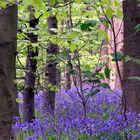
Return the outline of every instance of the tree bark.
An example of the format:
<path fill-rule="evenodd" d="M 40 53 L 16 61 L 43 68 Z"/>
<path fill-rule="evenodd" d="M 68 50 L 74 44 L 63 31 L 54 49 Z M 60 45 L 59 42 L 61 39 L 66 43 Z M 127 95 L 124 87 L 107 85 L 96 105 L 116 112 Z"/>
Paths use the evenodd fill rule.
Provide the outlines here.
<path fill-rule="evenodd" d="M 26 68 L 25 81 L 25 85 L 23 93 L 23 116 L 24 122 L 29 122 L 29 123 L 35 118 L 34 109 L 34 91 L 35 87 L 36 73 L 37 65 L 37 61 L 36 57 L 38 56 L 38 50 L 37 46 L 35 49 L 31 44 L 29 47 L 28 45 L 28 53 L 26 63 Z M 34 11 L 32 7 L 30 7 L 30 19 L 29 23 L 30 27 L 34 28 L 35 30 L 37 23 L 38 25 L 38 19 L 34 17 Z M 28 33 L 28 37 L 32 44 L 33 43 L 37 43 L 37 35 L 35 35 L 32 33 Z"/>
<path fill-rule="evenodd" d="M 50 42 L 47 49 L 47 60 L 48 60 L 47 62 L 45 76 L 46 76 L 46 80 L 47 92 L 43 95 L 45 96 L 44 99 L 44 107 L 46 111 L 46 113 L 51 114 L 55 113 L 54 112 L 55 106 L 55 95 L 56 91 L 55 90 L 51 90 L 51 88 L 47 86 L 49 85 L 52 86 L 57 86 L 60 81 L 60 73 L 57 67 L 57 63 L 55 61 L 54 56 L 58 54 L 59 53 L 59 49 L 57 44 L 52 44 L 54 43 Z M 57 21 L 56 16 L 50 16 L 50 18 L 49 16 L 47 20 L 48 26 L 48 30 L 50 34 L 51 35 L 55 35 L 56 33 L 50 29 L 57 29 Z"/>
<path fill-rule="evenodd" d="M 135 30 L 133 29 L 137 26 L 136 25 L 140 24 L 140 8 L 138 5 L 138 1 L 136 0 L 125 0 L 123 5 L 124 19 L 124 56 L 129 55 L 130 57 L 140 59 L 140 32 L 137 32 L 135 35 Z M 130 61 L 129 63 L 125 63 L 124 65 L 123 78 L 123 88 L 126 95 L 126 104 L 127 110 L 130 109 L 137 112 L 140 112 L 140 81 L 134 80 L 129 80 L 128 77 L 133 76 L 140 76 L 140 65 L 135 63 L 134 61 Z"/>
<path fill-rule="evenodd" d="M 17 26 L 17 6 L 15 5 L 11 5 L 13 6 L 9 6 L 6 8 L 1 10 L 0 13 L 0 140 L 10 140 L 11 131 L 12 123 L 13 116 L 15 111 L 14 111 L 16 106 L 15 95 L 15 86 L 14 82 L 15 78 L 15 68 L 16 50 L 17 44 L 16 40 Z"/>

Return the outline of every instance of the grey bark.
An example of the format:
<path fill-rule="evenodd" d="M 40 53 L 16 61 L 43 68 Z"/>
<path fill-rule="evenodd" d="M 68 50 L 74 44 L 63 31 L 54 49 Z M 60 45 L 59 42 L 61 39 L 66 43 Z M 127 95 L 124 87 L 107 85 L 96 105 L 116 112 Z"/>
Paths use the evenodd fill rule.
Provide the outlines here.
<path fill-rule="evenodd" d="M 0 13 L 0 140 L 10 140 L 11 131 L 13 115 L 14 115 L 16 107 L 15 96 L 16 98 L 15 91 L 15 86 L 14 82 L 15 78 L 15 66 L 16 50 L 17 44 L 16 40 L 17 26 L 17 8 L 14 4 L 13 6 L 9 6 L 6 8 L 1 10 Z"/>

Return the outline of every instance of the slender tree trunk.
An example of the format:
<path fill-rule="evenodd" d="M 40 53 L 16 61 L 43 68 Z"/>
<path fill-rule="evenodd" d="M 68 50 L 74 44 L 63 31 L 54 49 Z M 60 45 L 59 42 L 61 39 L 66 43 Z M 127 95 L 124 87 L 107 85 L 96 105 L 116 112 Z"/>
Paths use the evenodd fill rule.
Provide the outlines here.
<path fill-rule="evenodd" d="M 123 5 L 124 17 L 124 55 L 129 55 L 130 57 L 140 59 L 140 32 L 136 33 L 135 32 L 134 27 L 135 29 L 136 25 L 140 24 L 140 8 L 138 5 L 138 1 L 136 0 L 125 0 Z M 123 88 L 126 95 L 126 103 L 127 109 L 131 109 L 134 111 L 140 112 L 140 81 L 136 80 L 129 80 L 128 77 L 133 76 L 139 76 L 140 78 L 140 65 L 135 63 L 134 61 L 130 61 L 129 63 L 125 63 L 124 65 L 123 80 Z"/>
<path fill-rule="evenodd" d="M 58 54 L 59 53 L 59 49 L 57 45 L 58 44 L 52 44 L 54 43 L 50 42 L 47 49 L 47 55 L 48 59 L 47 57 L 46 74 L 45 72 L 46 80 L 47 92 L 43 95 L 45 96 L 44 99 L 44 107 L 46 111 L 46 113 L 52 114 L 54 113 L 55 105 L 55 95 L 56 91 L 51 89 L 52 86 L 57 86 L 60 81 L 60 73 L 57 67 L 57 63 L 55 61 L 54 56 Z M 57 21 L 56 16 L 51 16 L 47 18 L 48 26 L 48 30 L 50 34 L 51 35 L 55 35 L 56 33 L 50 29 L 57 29 Z"/>
<path fill-rule="evenodd" d="M 71 76 L 71 69 L 70 65 L 71 61 L 71 53 L 70 49 L 66 49 L 66 50 L 68 53 L 68 60 L 67 64 L 65 68 L 66 76 L 65 74 L 66 80 L 66 89 L 69 89 L 67 90 L 71 89 L 71 83 L 72 85 L 71 79 L 72 81 Z M 66 19 L 65 25 L 66 23 L 66 28 L 72 28 L 72 19 L 71 18 L 67 20 Z M 69 43 L 71 43 L 70 41 Z"/>
<path fill-rule="evenodd" d="M 0 11 L 0 140 L 10 140 L 11 131 L 12 121 L 13 116 L 15 107 L 16 107 L 15 98 L 15 86 L 14 82 L 15 78 L 15 66 L 16 50 L 17 44 L 16 40 L 17 26 L 17 9 L 16 5 L 11 5 L 13 6 L 8 6 L 8 7 Z"/>
<path fill-rule="evenodd" d="M 36 57 L 38 56 L 38 48 L 33 48 L 33 46 L 31 45 L 29 46 L 28 47 L 28 53 L 26 63 L 26 70 L 25 81 L 25 85 L 23 95 L 23 116 L 24 122 L 30 122 L 35 118 L 34 109 L 34 91 L 35 87 L 36 73 L 37 65 L 37 61 Z M 38 25 L 38 19 L 35 18 L 33 13 L 33 8 L 31 7 L 29 8 L 30 14 L 30 22 L 29 20 L 30 27 L 34 28 L 35 30 L 37 23 Z M 32 33 L 28 33 L 28 37 L 32 44 L 33 43 L 37 43 L 37 35 L 35 35 Z"/>
<path fill-rule="evenodd" d="M 66 76 L 66 89 L 69 89 L 67 90 L 71 89 L 72 82 L 71 75 L 71 53 L 70 49 L 66 49 L 68 52 L 68 60 L 67 65 L 65 69 L 66 73 L 65 78 Z M 69 8 L 68 6 L 69 11 L 67 11 L 67 13 L 69 20 L 68 18 L 65 22 L 66 26 L 66 28 L 68 28 L 72 29 L 73 24 L 72 17 L 72 7 L 71 0 L 68 0 L 64 2 L 69 2 Z M 69 41 L 69 44 L 71 44 L 71 41 Z"/>

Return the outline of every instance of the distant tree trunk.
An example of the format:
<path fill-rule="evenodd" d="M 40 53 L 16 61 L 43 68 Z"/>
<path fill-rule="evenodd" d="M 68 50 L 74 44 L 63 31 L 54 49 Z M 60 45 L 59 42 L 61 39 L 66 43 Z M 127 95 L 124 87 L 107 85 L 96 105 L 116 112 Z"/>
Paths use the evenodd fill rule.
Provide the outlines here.
<path fill-rule="evenodd" d="M 57 67 L 57 61 L 56 63 L 54 57 L 59 53 L 59 49 L 57 44 L 52 44 L 54 43 L 50 42 L 47 49 L 47 62 L 45 75 L 46 79 L 46 83 L 47 91 L 44 95 L 44 107 L 46 111 L 46 113 L 51 114 L 55 113 L 54 112 L 55 106 L 55 95 L 56 91 L 51 89 L 51 86 L 58 86 L 58 84 L 60 81 L 60 73 Z M 57 29 L 57 21 L 56 16 L 51 16 L 47 18 L 48 26 L 48 30 L 50 34 L 51 35 L 55 35 L 56 33 L 50 29 Z"/>
<path fill-rule="evenodd" d="M 102 43 L 102 47 L 100 51 L 100 55 L 101 59 L 100 57 L 102 63 L 106 63 L 106 65 L 109 65 L 109 60 L 110 62 L 109 56 L 109 52 L 108 51 L 109 47 L 107 43 L 104 41 Z M 100 29 L 106 32 L 107 32 L 107 28 L 102 24 L 100 25 Z M 109 84 L 110 81 L 108 80 L 110 79 L 105 78 L 105 79 L 101 81 Z"/>
<path fill-rule="evenodd" d="M 0 140 L 10 140 L 11 131 L 12 121 L 13 116 L 15 111 L 14 111 L 16 106 L 15 97 L 15 86 L 14 82 L 15 78 L 15 68 L 16 50 L 17 44 L 16 40 L 17 26 L 17 6 L 15 5 L 11 5 L 13 6 L 9 6 L 6 8 L 1 10 L 0 13 Z"/>
<path fill-rule="evenodd" d="M 64 75 L 65 87 L 67 90 L 71 89 L 71 77 L 70 70 L 71 70 L 69 66 L 69 62 L 71 61 L 70 50 L 67 48 L 64 50 L 68 52 L 68 59 L 66 67 L 65 65 Z M 65 24 L 65 28 L 69 28 L 70 27 L 69 22 L 69 20 L 62 20 L 61 23 L 61 27 L 62 25 L 61 29 L 61 33 L 63 34 L 64 26 Z"/>
<path fill-rule="evenodd" d="M 117 52 L 121 53 L 122 55 L 123 53 L 123 42 L 121 43 L 118 42 L 121 42 L 123 39 L 123 21 L 119 19 L 115 18 L 114 20 L 114 24 L 116 37 L 116 42 L 119 43 L 117 46 Z M 117 89 L 115 90 L 122 89 L 122 87 L 119 75 L 117 70 L 117 66 L 116 65 L 115 80 L 115 87 L 113 88 Z M 123 75 L 123 61 L 118 61 L 119 65 L 119 69 L 121 73 L 121 78 Z"/>
<path fill-rule="evenodd" d="M 122 21 L 119 19 L 114 17 L 113 20 L 112 25 L 114 25 L 114 31 L 111 29 L 107 31 L 109 39 L 110 46 L 109 44 L 108 47 L 109 45 L 108 50 L 108 54 L 110 55 L 111 53 L 115 53 L 115 46 L 117 51 L 117 52 L 122 53 L 123 51 L 123 43 L 120 43 L 116 45 L 114 43 L 114 36 L 113 32 L 115 32 L 115 42 L 117 43 L 122 41 L 123 39 L 122 31 L 123 27 Z M 110 83 L 110 87 L 113 89 L 122 89 L 122 87 L 120 79 L 117 68 L 116 63 L 112 61 L 112 58 L 109 58 L 108 63 L 109 67 L 111 70 L 111 74 L 109 82 Z M 119 67 L 119 69 L 122 75 L 123 67 L 123 63 L 122 61 L 118 61 Z"/>
<path fill-rule="evenodd" d="M 72 80 L 71 82 L 72 78 L 71 80 L 71 66 L 70 68 L 71 57 L 69 53 L 69 57 L 68 60 L 69 58 L 68 63 L 65 69 L 66 75 L 66 88 L 67 90 L 71 89 Z M 69 52 L 70 54 L 70 50 L 68 50 Z"/>
<path fill-rule="evenodd" d="M 71 65 L 71 53 L 70 49 L 66 49 L 66 50 L 68 53 L 68 57 L 67 66 L 65 68 L 66 76 L 65 74 L 66 80 L 66 89 L 69 89 L 67 90 L 71 89 L 72 82 L 71 73 L 72 70 Z M 71 0 L 68 0 L 64 2 L 68 2 L 69 4 L 68 10 L 69 9 L 67 12 L 68 18 L 70 18 L 65 21 L 66 27 L 67 28 L 73 29 L 72 28 L 73 24 L 72 17 L 72 7 Z M 69 41 L 69 44 L 71 44 L 71 41 Z"/>
<path fill-rule="evenodd" d="M 68 59 L 67 64 L 65 68 L 66 76 L 65 74 L 66 80 L 66 88 L 67 90 L 71 89 L 72 80 L 71 77 L 71 66 L 70 68 L 71 61 L 71 57 L 70 53 L 71 53 L 70 49 L 66 49 L 66 50 L 68 53 Z M 65 25 L 66 23 L 66 28 L 72 28 L 72 19 L 67 19 L 69 20 L 66 20 Z M 70 43 L 70 42 L 69 41 L 69 43 Z"/>
<path fill-rule="evenodd" d="M 133 58 L 140 59 L 140 32 L 137 33 L 136 34 L 134 29 L 136 25 L 140 24 L 140 8 L 138 5 L 138 1 L 136 0 L 125 0 L 123 5 L 124 17 L 124 40 L 125 38 L 124 45 L 124 54 L 125 56 L 128 55 Z M 136 64 L 134 61 L 130 61 L 130 62 L 124 64 L 123 81 L 123 88 L 126 95 L 126 103 L 127 109 L 131 109 L 134 111 L 140 112 L 140 81 L 136 80 L 129 80 L 128 77 L 133 76 L 139 76 L 140 78 L 140 65 Z"/>
<path fill-rule="evenodd" d="M 23 116 L 24 122 L 30 122 L 35 118 L 34 109 L 34 93 L 35 85 L 36 73 L 37 65 L 37 61 L 36 57 L 38 56 L 38 48 L 33 48 L 33 46 L 31 45 L 29 46 L 28 47 L 28 53 L 26 63 L 26 68 L 25 81 L 25 85 L 23 93 Z M 34 28 L 35 30 L 37 23 L 38 25 L 38 19 L 34 17 L 34 11 L 32 7 L 29 8 L 30 14 L 30 19 L 29 23 L 30 27 Z M 28 33 L 28 37 L 32 44 L 33 43 L 37 43 L 37 35 L 35 35 L 32 33 Z"/>
<path fill-rule="evenodd" d="M 109 60 L 108 47 L 104 44 L 102 48 L 101 49 L 100 53 L 101 57 L 101 62 L 105 62 L 108 67 L 108 64 L 110 60 Z M 108 80 L 110 79 L 105 78 L 105 79 L 101 81 L 109 84 L 110 81 Z M 104 70 L 104 69 L 103 68 L 103 70 Z"/>

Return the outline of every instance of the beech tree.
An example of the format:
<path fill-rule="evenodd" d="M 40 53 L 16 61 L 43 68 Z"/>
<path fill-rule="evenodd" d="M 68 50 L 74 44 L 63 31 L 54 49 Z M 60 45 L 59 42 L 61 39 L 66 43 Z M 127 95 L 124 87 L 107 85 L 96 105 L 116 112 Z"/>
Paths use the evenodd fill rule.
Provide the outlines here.
<path fill-rule="evenodd" d="M 15 78 L 15 64 L 16 52 L 17 42 L 16 38 L 17 28 L 17 7 L 16 5 L 12 5 L 0 10 L 0 16 L 0 140 L 10 140 L 11 131 L 13 115 L 14 115 L 15 107 L 16 103 L 15 102 L 15 86 L 14 82 Z"/>

